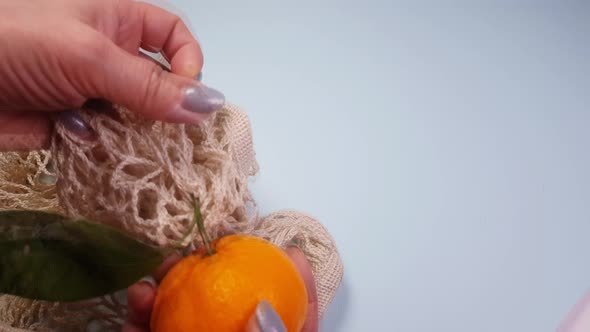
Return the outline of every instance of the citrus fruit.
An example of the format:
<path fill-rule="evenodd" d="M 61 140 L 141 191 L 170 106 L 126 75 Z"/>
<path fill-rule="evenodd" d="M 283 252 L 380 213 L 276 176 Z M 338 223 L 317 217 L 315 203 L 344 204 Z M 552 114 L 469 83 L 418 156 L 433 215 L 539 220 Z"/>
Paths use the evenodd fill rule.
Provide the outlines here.
<path fill-rule="evenodd" d="M 305 319 L 307 307 L 307 294 L 304 282 L 297 269 L 288 256 L 282 249 L 265 240 L 250 235 L 232 235 L 210 242 L 206 241 L 206 246 L 179 261 L 167 274 L 160 285 L 155 300 L 150 323 L 152 332 L 193 332 L 210 331 L 221 332 L 244 331 L 248 321 L 253 314 L 259 302 L 266 300 L 273 306 L 282 319 L 289 332 L 300 332 Z"/>

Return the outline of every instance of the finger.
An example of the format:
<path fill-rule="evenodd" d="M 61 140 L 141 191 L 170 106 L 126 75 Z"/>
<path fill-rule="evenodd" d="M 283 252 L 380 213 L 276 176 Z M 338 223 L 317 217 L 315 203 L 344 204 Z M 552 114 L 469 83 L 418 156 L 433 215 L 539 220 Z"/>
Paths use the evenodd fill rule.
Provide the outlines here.
<path fill-rule="evenodd" d="M 90 90 L 85 92 L 91 97 L 101 97 L 139 113 L 150 119 L 169 122 L 197 124 L 203 120 L 211 113 L 221 108 L 225 102 L 225 98 L 222 93 L 206 86 L 194 80 L 167 72 L 154 62 L 126 52 L 105 37 L 100 41 L 99 54 L 93 58 L 88 79 L 91 80 L 91 84 L 87 84 Z"/>
<path fill-rule="evenodd" d="M 0 151 L 23 151 L 44 149 L 49 147 L 52 128 L 51 122 L 48 114 L 40 112 L 22 112 L 0 111 Z"/>
<path fill-rule="evenodd" d="M 149 326 L 149 320 L 156 294 L 156 282 L 159 282 L 173 265 L 181 259 L 180 253 L 173 253 L 159 266 L 153 274 L 154 275 L 153 279 L 150 277 L 146 277 L 141 281 L 129 287 L 127 292 L 129 312 L 127 321 L 130 329 L 138 326 L 143 328 Z"/>
<path fill-rule="evenodd" d="M 158 65 L 165 71 L 170 71 L 169 64 L 162 56 L 160 53 L 156 53 L 152 52 L 154 54 L 150 55 L 146 54 L 142 52 L 140 52 L 138 56 L 153 62 Z M 152 51 L 147 50 L 150 52 Z"/>
<path fill-rule="evenodd" d="M 303 327 L 302 332 L 317 332 L 319 325 L 318 302 L 316 286 L 315 281 L 311 267 L 303 252 L 298 247 L 289 247 L 285 250 L 299 271 L 305 283 L 308 297 L 308 307 L 306 320 Z"/>
<path fill-rule="evenodd" d="M 147 328 L 134 325 L 128 322 L 126 322 L 121 331 L 122 332 L 149 332 L 149 329 Z"/>
<path fill-rule="evenodd" d="M 262 332 L 260 329 L 256 316 L 256 314 L 253 314 L 249 320 L 246 328 L 246 332 Z"/>
<path fill-rule="evenodd" d="M 144 327 L 148 327 L 150 316 L 155 298 L 156 290 L 155 281 L 146 278 L 144 281 L 141 281 L 129 287 L 127 292 L 128 308 L 129 308 L 127 321 L 133 326 Z"/>
<path fill-rule="evenodd" d="M 153 274 L 154 279 L 158 282 L 160 282 L 171 268 L 179 261 L 182 257 L 179 253 L 175 252 L 167 258 L 164 261 L 156 270 Z"/>
<path fill-rule="evenodd" d="M 129 310 L 128 314 L 127 321 L 133 325 L 141 327 L 146 327 L 149 325 L 150 317 L 156 296 L 156 282 L 149 278 L 145 278 L 145 279 L 131 286 L 127 290 L 127 302 Z"/>
<path fill-rule="evenodd" d="M 186 25 L 179 16 L 151 4 L 136 2 L 133 6 L 132 11 L 137 18 L 142 21 L 142 47 L 151 51 L 163 51 L 170 61 L 171 69 L 173 73 L 194 79 L 198 75 L 202 68 L 203 64 L 203 55 L 200 46 Z"/>
<path fill-rule="evenodd" d="M 269 302 L 265 301 L 261 301 L 258 305 L 254 313 L 249 320 L 246 328 L 246 332 L 264 332 L 268 331 L 279 332 L 287 332 L 286 328 L 283 322 L 278 314 Z"/>

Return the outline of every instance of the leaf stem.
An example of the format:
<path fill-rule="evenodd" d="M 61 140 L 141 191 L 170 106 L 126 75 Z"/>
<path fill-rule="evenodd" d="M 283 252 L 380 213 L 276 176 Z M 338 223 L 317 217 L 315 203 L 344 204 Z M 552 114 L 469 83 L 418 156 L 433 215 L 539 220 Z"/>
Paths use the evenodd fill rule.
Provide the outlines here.
<path fill-rule="evenodd" d="M 194 209 L 194 221 L 196 222 L 200 235 L 205 246 L 207 255 L 210 256 L 215 254 L 215 250 L 212 248 L 210 239 L 206 231 L 204 223 L 200 209 L 200 205 L 198 199 L 195 197 L 193 197 Z"/>
<path fill-rule="evenodd" d="M 183 245 L 183 244 L 185 241 L 192 233 L 194 229 L 197 224 L 196 218 L 194 217 L 189 227 L 189 229 L 183 237 L 183 238 L 176 242 L 175 249 L 184 250 L 185 250 L 189 247 Z"/>

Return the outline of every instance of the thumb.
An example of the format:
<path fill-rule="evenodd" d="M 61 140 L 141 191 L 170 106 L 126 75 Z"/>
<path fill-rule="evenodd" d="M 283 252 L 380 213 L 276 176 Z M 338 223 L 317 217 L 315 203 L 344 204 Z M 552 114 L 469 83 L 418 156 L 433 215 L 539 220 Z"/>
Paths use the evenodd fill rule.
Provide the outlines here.
<path fill-rule="evenodd" d="M 220 92 L 208 87 L 197 81 L 165 71 L 161 66 L 146 58 L 131 54 L 120 48 L 108 40 L 102 51 L 101 59 L 90 78 L 91 82 L 90 86 L 93 91 L 88 92 L 96 97 L 101 97 L 107 99 L 115 104 L 121 105 L 150 119 L 170 122 L 195 124 L 206 118 L 208 114 L 220 109 L 225 104 L 225 96 Z"/>

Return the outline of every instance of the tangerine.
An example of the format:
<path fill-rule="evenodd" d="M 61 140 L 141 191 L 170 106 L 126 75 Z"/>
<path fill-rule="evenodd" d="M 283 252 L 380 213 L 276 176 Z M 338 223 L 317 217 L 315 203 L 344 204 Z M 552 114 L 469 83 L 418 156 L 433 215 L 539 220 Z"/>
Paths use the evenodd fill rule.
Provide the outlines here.
<path fill-rule="evenodd" d="M 160 284 L 155 300 L 150 323 L 152 332 L 193 332 L 208 331 L 223 332 L 244 331 L 248 321 L 253 314 L 258 303 L 265 299 L 273 306 L 282 319 L 288 331 L 295 332 L 302 329 L 305 320 L 308 300 L 304 282 L 295 265 L 281 248 L 265 240 L 250 235 L 230 235 L 214 241 L 203 248 L 184 258 L 171 269 Z"/>

